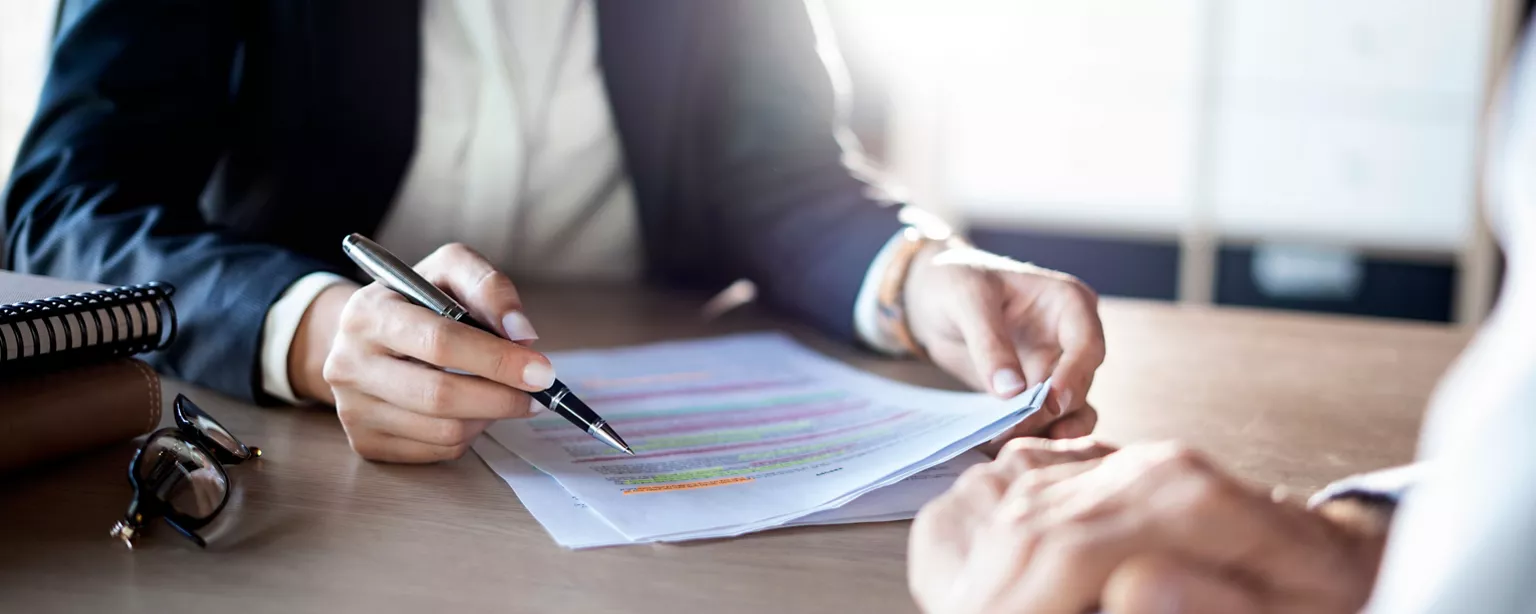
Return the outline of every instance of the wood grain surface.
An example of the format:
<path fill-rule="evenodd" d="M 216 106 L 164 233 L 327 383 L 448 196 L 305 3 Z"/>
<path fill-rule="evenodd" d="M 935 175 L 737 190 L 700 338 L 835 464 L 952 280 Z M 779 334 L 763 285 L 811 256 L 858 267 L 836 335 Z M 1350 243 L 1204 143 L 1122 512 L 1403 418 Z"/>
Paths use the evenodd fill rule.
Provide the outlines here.
<path fill-rule="evenodd" d="M 162 525 L 154 525 L 131 553 L 106 533 L 130 497 L 124 471 L 134 446 L 128 443 L 0 479 L 0 607 L 6 612 L 573 612 L 901 612 L 913 610 L 903 577 L 908 522 L 791 529 L 688 545 L 633 546 L 571 553 L 556 546 L 501 481 L 473 456 L 431 467 L 372 464 L 353 455 L 331 410 L 322 408 L 257 408 L 169 381 L 166 402 L 184 391 L 246 441 L 265 449 L 263 460 L 231 468 L 239 498 L 214 529 L 209 550 L 200 551 Z M 1179 438 L 1205 449 L 1246 478 L 1308 492 L 1347 474 L 1411 459 L 1420 413 L 1437 377 L 1469 338 L 1459 329 L 1433 325 L 1105 300 L 1102 308 L 1110 353 L 1089 398 L 1101 411 L 1100 436 L 1119 443 Z M 876 373 L 925 385 L 954 387 L 952 380 L 926 365 L 882 359 L 816 336 L 753 306 L 707 322 L 699 314 L 700 298 L 631 289 L 531 288 L 523 294 L 545 350 L 609 346 L 780 327 L 820 349 Z"/>

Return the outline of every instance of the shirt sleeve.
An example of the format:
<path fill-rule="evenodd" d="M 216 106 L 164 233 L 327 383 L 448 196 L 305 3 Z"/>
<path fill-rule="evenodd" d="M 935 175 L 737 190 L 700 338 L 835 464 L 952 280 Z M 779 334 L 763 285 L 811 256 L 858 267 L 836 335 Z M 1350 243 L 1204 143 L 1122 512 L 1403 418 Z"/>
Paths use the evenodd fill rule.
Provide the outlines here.
<path fill-rule="evenodd" d="M 872 261 L 864 277 L 855 301 L 854 310 L 854 319 L 855 329 L 860 341 L 876 351 L 892 356 L 904 355 L 906 351 L 901 342 L 879 327 L 879 289 L 893 260 L 901 234 L 897 233 L 888 240 Z"/>
<path fill-rule="evenodd" d="M 1420 479 L 1425 469 L 1424 461 L 1412 464 L 1348 477 L 1330 484 L 1310 498 L 1308 505 L 1314 508 L 1333 500 L 1352 497 L 1362 497 L 1398 503 Z"/>
<path fill-rule="evenodd" d="M 296 404 L 300 402 L 292 389 L 288 374 L 288 355 L 302 317 L 309 306 L 321 292 L 333 285 L 345 282 L 345 278 L 331 273 L 318 272 L 305 275 L 287 288 L 267 311 L 262 328 L 260 347 L 260 386 L 265 393 L 290 404 Z"/>

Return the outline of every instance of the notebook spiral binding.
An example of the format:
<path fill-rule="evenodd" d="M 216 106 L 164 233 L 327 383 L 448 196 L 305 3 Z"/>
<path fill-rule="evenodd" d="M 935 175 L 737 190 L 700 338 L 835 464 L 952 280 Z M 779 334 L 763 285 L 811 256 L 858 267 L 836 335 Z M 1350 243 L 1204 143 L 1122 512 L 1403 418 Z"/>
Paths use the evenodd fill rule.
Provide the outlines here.
<path fill-rule="evenodd" d="M 48 366 L 66 361 L 70 364 L 137 354 L 164 348 L 174 340 L 176 333 L 176 319 L 171 297 L 175 291 L 172 285 L 161 282 L 149 283 L 81 293 L 0 306 L 0 366 Z"/>

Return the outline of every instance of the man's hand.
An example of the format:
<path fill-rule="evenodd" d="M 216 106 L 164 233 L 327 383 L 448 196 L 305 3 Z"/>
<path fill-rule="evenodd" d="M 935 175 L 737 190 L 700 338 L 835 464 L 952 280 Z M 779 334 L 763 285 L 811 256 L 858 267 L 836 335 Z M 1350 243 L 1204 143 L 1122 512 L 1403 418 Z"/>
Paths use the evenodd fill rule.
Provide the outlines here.
<path fill-rule="evenodd" d="M 1046 434 L 1060 439 L 1090 435 L 1096 425 L 1097 414 L 1085 401 L 1095 371 L 1104 359 L 1104 337 L 1097 310 L 1097 294 L 1076 278 L 971 248 L 946 248 L 933 245 L 917 256 L 909 273 L 904 300 L 912 334 L 939 366 L 974 387 L 1008 399 L 1049 377 L 1054 377 L 1045 409 L 996 442 L 1022 435 Z"/>
<path fill-rule="evenodd" d="M 289 355 L 290 380 L 301 397 L 333 403 L 353 449 L 367 459 L 394 462 L 431 462 L 458 458 L 492 420 L 527 417 L 541 408 L 525 393 L 546 389 L 556 377 L 547 357 L 525 346 L 449 320 L 413 304 L 377 282 L 362 288 L 335 286 L 322 293 L 307 310 Z M 490 323 L 508 338 L 527 343 L 537 336 L 523 314 L 514 284 L 480 255 L 457 243 L 438 249 L 414 267 L 424 277 L 453 295 L 479 320 Z"/>
<path fill-rule="evenodd" d="M 1064 442 L 1018 439 L 1005 446 L 996 461 L 969 469 L 948 493 L 923 508 L 914 524 L 909 554 L 909 584 L 918 603 L 927 612 L 1014 612 L 1077 614 L 1100 607 L 1117 614 L 1158 613 L 1224 614 L 1267 613 L 1354 613 L 1364 605 L 1374 579 L 1384 538 L 1346 529 L 1319 515 L 1248 489 L 1192 451 L 1169 445 L 1144 445 L 1120 451 L 1082 441 Z"/>

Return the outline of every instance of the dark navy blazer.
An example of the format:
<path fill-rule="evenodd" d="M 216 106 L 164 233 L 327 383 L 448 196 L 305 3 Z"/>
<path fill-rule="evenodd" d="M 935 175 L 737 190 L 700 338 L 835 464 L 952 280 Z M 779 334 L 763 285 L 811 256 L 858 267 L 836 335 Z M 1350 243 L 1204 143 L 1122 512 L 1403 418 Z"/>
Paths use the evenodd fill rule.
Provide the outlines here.
<path fill-rule="evenodd" d="M 373 233 L 391 204 L 413 152 L 418 118 L 420 0 L 69 0 L 36 117 L 20 151 L 4 203 L 7 266 L 25 272 L 122 284 L 162 279 L 176 285 L 181 335 L 169 350 L 151 359 L 161 371 L 247 399 L 256 398 L 260 331 L 267 308 L 294 280 L 316 270 L 352 273 L 338 246 L 349 232 Z M 637 202 L 649 278 L 666 283 L 715 288 L 742 277 L 755 281 L 764 300 L 833 334 L 852 338 L 852 306 L 866 267 L 899 226 L 894 206 L 883 206 L 843 163 L 836 130 L 840 102 L 819 54 L 805 4 L 790 0 L 597 0 L 600 59 Z"/>

